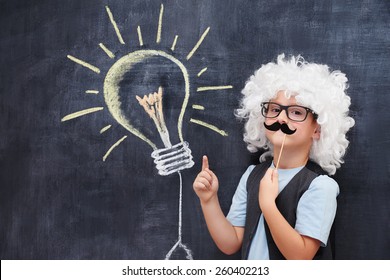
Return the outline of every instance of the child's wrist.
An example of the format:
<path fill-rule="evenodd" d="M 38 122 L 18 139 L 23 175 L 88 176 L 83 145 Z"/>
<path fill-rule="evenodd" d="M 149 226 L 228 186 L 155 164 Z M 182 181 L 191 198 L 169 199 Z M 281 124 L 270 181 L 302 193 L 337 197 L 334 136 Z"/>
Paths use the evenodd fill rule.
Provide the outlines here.
<path fill-rule="evenodd" d="M 273 200 L 265 200 L 267 201 L 262 201 L 260 204 L 260 206 L 261 210 L 264 215 L 269 212 L 273 211 L 277 209 L 276 204 L 277 203 Z"/>
<path fill-rule="evenodd" d="M 202 208 L 205 207 L 209 207 L 210 205 L 217 204 L 219 203 L 218 198 L 218 196 L 217 195 L 213 195 L 212 197 L 206 200 L 200 200 L 200 205 L 201 203 Z"/>

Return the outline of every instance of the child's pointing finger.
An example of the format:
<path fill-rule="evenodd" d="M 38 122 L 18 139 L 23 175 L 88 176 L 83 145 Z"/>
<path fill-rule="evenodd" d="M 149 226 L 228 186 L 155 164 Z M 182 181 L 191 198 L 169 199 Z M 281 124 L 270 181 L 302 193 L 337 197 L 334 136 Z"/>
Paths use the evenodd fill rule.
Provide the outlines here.
<path fill-rule="evenodd" d="M 202 171 L 204 171 L 204 170 L 209 168 L 209 164 L 207 156 L 204 155 L 202 159 Z"/>

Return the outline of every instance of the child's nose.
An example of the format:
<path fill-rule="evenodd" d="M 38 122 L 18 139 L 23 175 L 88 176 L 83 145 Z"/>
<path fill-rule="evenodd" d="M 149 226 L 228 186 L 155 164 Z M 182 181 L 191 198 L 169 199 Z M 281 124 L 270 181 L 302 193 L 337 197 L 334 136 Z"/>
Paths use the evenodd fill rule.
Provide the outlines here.
<path fill-rule="evenodd" d="M 277 119 L 279 123 L 288 123 L 288 119 L 287 112 L 286 110 L 282 110 L 279 115 Z"/>

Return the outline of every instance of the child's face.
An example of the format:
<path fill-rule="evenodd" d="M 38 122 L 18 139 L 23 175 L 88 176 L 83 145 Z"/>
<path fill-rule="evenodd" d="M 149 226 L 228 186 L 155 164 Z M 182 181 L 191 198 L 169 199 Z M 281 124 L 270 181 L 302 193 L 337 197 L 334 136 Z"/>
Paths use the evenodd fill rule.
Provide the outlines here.
<path fill-rule="evenodd" d="M 314 118 L 313 114 L 309 112 L 306 119 L 301 122 L 294 121 L 288 118 L 285 110 L 282 110 L 278 116 L 274 118 L 266 118 L 264 122 L 268 125 L 278 122 L 282 124 L 285 123 L 288 125 L 291 130 L 296 130 L 295 133 L 286 137 L 284 149 L 293 149 L 296 151 L 300 151 L 305 153 L 309 153 L 312 143 L 313 139 L 319 139 L 320 135 L 320 130 L 319 126 Z M 266 136 L 272 144 L 276 147 L 280 147 L 282 143 L 284 137 L 284 133 L 280 130 L 276 131 L 271 131 L 266 129 Z M 286 98 L 284 91 L 279 91 L 276 97 L 270 101 L 284 106 L 297 105 L 295 97 L 292 95 L 290 99 Z"/>

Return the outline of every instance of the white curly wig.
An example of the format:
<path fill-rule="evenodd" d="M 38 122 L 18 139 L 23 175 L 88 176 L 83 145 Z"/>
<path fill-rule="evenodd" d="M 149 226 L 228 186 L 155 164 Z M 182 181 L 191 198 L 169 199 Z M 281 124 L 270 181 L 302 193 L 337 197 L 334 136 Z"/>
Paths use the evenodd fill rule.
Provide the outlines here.
<path fill-rule="evenodd" d="M 280 90 L 285 91 L 286 97 L 295 96 L 297 103 L 311 109 L 318 115 L 317 122 L 321 128 L 321 135 L 319 140 L 314 140 L 310 152 L 310 159 L 320 165 L 328 174 L 333 175 L 343 162 L 343 157 L 349 144 L 345 134 L 355 124 L 354 119 L 348 116 L 350 103 L 350 97 L 345 94 L 348 87 L 346 75 L 339 71 L 330 72 L 329 66 L 306 62 L 301 56 L 286 58 L 283 53 L 277 57 L 277 63 L 271 62 L 262 66 L 250 77 L 242 91 L 243 97 L 240 104 L 240 108 L 234 112 L 239 119 L 246 120 L 244 138 L 249 152 L 255 152 L 261 149 L 269 150 L 260 157 L 261 163 L 268 156 L 272 155 L 272 146 L 265 135 L 264 118 L 261 113 L 261 103 L 266 102 L 275 97 Z"/>

